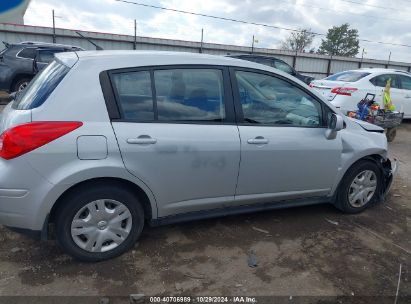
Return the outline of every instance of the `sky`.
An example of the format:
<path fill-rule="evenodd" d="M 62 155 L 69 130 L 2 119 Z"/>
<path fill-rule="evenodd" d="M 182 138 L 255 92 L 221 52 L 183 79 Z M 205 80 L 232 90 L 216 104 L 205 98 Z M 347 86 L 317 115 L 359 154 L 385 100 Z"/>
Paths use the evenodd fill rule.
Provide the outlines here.
<path fill-rule="evenodd" d="M 254 46 L 268 48 L 280 48 L 282 42 L 290 33 L 289 31 L 219 20 L 144 7 L 112 0 L 32 0 L 23 19 L 27 25 L 52 26 L 52 10 L 55 9 L 56 27 L 121 34 L 134 35 L 134 19 L 138 20 L 138 36 L 197 41 L 201 41 L 201 29 L 204 28 L 204 42 L 251 46 L 253 34 L 258 42 Z M 325 33 L 333 26 L 349 23 L 352 28 L 358 29 L 360 39 L 411 45 L 411 0 L 328 0 L 175 0 L 129 0 L 129 1 L 155 5 L 187 11 L 266 24 L 295 29 L 308 28 L 317 33 Z M 372 43 L 360 41 L 360 45 L 365 51 L 364 57 L 384 60 L 388 60 L 391 51 L 391 61 L 411 62 L 411 47 L 404 47 Z M 312 46 L 317 49 L 324 37 L 316 36 Z"/>

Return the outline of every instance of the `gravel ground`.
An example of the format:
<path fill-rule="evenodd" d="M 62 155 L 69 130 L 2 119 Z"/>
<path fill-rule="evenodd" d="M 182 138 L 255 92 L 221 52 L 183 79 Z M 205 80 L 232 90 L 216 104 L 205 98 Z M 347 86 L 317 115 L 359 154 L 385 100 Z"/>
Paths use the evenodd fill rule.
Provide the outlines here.
<path fill-rule="evenodd" d="M 376 205 L 359 215 L 343 215 L 331 206 L 322 205 L 237 216 L 155 228 L 147 228 L 133 250 L 116 259 L 96 264 L 79 263 L 61 252 L 55 241 L 39 242 L 0 227 L 0 296 L 29 295 L 34 296 L 71 295 L 122 296 L 139 293 L 147 295 L 219 295 L 229 296 L 242 295 L 265 296 L 333 296 L 395 296 L 401 263 L 402 269 L 399 293 L 401 304 L 411 300 L 410 268 L 411 264 L 411 120 L 402 125 L 394 142 L 390 146 L 390 154 L 400 160 L 400 170 L 386 203 Z M 251 269 L 246 262 L 250 252 L 254 252 L 258 266 Z M 318 303 L 326 303 L 321 298 Z"/>

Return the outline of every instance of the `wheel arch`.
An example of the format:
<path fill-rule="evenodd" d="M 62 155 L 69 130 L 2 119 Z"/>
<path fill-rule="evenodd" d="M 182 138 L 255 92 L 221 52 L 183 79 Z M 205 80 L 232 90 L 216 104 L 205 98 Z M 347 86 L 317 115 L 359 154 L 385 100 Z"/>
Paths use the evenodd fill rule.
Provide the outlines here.
<path fill-rule="evenodd" d="M 111 184 L 110 185 L 116 184 L 121 187 L 125 187 L 132 192 L 141 203 L 144 210 L 145 221 L 150 221 L 153 217 L 154 211 L 149 197 L 143 189 L 134 183 L 128 180 L 122 178 L 114 177 L 101 177 L 97 178 L 94 178 L 82 181 L 72 186 L 66 190 L 61 194 L 53 205 L 50 211 L 47 221 L 44 226 L 49 226 L 47 225 L 54 222 L 57 213 L 65 198 L 75 192 L 81 190 L 81 188 L 87 188 L 99 185 Z"/>
<path fill-rule="evenodd" d="M 333 204 L 337 201 L 338 191 L 340 188 L 341 184 L 348 173 L 352 168 L 360 162 L 362 161 L 366 161 L 366 160 L 374 162 L 380 169 L 383 175 L 384 171 L 382 163 L 386 160 L 385 159 L 382 155 L 378 154 L 371 154 L 364 156 L 353 161 L 341 175 L 341 177 L 338 183 L 333 192 L 332 199 Z"/>

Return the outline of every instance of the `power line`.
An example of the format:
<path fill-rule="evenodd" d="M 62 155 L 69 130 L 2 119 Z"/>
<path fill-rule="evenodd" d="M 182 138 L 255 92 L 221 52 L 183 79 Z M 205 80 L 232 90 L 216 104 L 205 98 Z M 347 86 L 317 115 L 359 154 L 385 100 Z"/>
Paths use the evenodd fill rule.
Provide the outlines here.
<path fill-rule="evenodd" d="M 180 13 L 193 15 L 203 17 L 222 20 L 227 21 L 235 22 L 245 24 L 260 26 L 290 31 L 297 32 L 301 32 L 301 30 L 294 29 L 288 28 L 272 25 L 266 24 L 247 21 L 236 19 L 224 17 L 215 16 L 206 14 L 192 12 L 181 10 L 169 8 L 158 6 L 141 3 L 124 0 L 114 0 L 114 1 L 126 3 L 146 7 L 158 9 Z M 308 32 L 315 35 L 325 36 L 325 34 L 318 33 L 312 32 Z"/>
<path fill-rule="evenodd" d="M 134 5 L 163 10 L 167 11 L 171 11 L 179 13 L 197 16 L 226 21 L 234 22 L 244 24 L 259 26 L 278 29 L 295 32 L 302 32 L 302 30 L 295 29 L 283 27 L 267 24 L 248 21 L 237 19 L 217 16 L 200 13 L 198 13 L 187 11 L 159 6 L 147 4 L 126 0 L 114 0 L 117 2 L 121 2 Z M 385 42 L 379 41 L 375 41 L 367 39 L 359 39 L 359 41 L 381 44 L 386 45 L 398 46 L 407 47 L 411 48 L 411 45 L 402 44 Z M 318 36 L 327 36 L 323 33 L 310 32 L 306 32 Z"/>
<path fill-rule="evenodd" d="M 403 10 L 390 7 L 374 5 L 371 4 L 361 3 L 349 0 L 339 0 L 341 1 L 353 4 L 365 6 L 381 9 L 386 9 L 398 11 L 403 11 Z M 408 2 L 410 1 L 405 1 Z"/>
<path fill-rule="evenodd" d="M 342 14 L 347 15 L 347 12 L 345 11 L 338 10 L 332 9 L 316 6 L 299 3 L 295 2 L 294 5 L 303 6 L 311 8 L 319 9 L 321 10 L 333 12 L 338 14 Z M 399 22 L 409 22 L 409 20 L 400 19 L 396 18 L 382 17 L 378 16 L 378 20 L 379 19 L 384 19 Z M 350 15 L 357 15 L 361 17 L 370 18 L 372 18 L 374 21 L 377 17 L 375 16 L 373 16 L 365 14 L 350 13 Z M 290 2 L 286 0 L 276 0 L 278 1 L 290 4 Z M 345 0 L 340 0 L 343 1 Z"/>

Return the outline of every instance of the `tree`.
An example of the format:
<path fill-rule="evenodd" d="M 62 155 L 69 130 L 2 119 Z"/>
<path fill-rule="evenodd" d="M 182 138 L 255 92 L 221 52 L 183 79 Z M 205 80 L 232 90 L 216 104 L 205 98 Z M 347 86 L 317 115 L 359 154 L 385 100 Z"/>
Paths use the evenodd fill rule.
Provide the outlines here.
<path fill-rule="evenodd" d="M 281 45 L 281 49 L 294 51 L 295 52 L 305 52 L 307 48 L 309 48 L 313 41 L 313 39 L 315 35 L 311 33 L 311 29 L 299 29 L 298 31 L 294 32 L 293 32 L 283 41 Z"/>
<path fill-rule="evenodd" d="M 335 26 L 329 29 L 326 36 L 326 39 L 322 39 L 322 41 L 318 51 L 319 54 L 324 54 L 342 56 L 346 56 L 353 57 L 357 55 L 359 51 L 359 37 L 357 29 L 349 29 L 349 24 L 345 23 L 340 26 Z"/>

